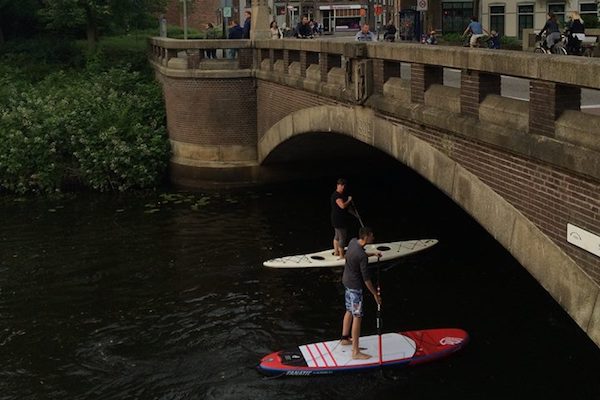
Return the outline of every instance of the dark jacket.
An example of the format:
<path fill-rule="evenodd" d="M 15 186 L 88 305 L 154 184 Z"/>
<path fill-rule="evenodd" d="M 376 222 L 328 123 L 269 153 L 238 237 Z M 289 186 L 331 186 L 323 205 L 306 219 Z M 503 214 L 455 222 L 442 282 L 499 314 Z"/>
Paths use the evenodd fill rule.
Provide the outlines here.
<path fill-rule="evenodd" d="M 243 30 L 239 25 L 235 25 L 229 29 L 228 39 L 242 39 L 243 37 Z"/>
<path fill-rule="evenodd" d="M 243 30 L 243 39 L 250 39 L 251 22 L 251 18 L 247 18 L 244 23 Z"/>
<path fill-rule="evenodd" d="M 583 24 L 582 24 L 580 20 L 575 20 L 571 22 L 571 23 L 567 28 L 567 32 L 570 33 L 585 33 L 585 28 Z"/>
<path fill-rule="evenodd" d="M 312 35 L 313 34 L 309 24 L 302 24 L 302 22 L 299 22 L 297 26 L 297 36 L 300 37 L 308 37 Z"/>

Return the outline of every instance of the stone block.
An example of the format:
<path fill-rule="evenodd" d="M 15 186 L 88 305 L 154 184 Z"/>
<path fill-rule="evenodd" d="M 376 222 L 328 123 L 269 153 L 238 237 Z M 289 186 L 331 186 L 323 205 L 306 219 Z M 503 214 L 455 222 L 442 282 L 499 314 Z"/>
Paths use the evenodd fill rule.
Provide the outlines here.
<path fill-rule="evenodd" d="M 526 132 L 528 128 L 529 122 L 528 101 L 520 100 L 494 95 L 489 95 L 481 102 L 479 109 L 479 118 L 481 121 L 488 122 L 498 125 L 511 127 L 520 131 Z"/>
<path fill-rule="evenodd" d="M 390 77 L 383 87 L 383 92 L 384 96 L 388 97 L 392 97 L 399 100 L 404 103 L 410 103 L 411 98 L 410 85 L 410 80 L 394 77 Z"/>
<path fill-rule="evenodd" d="M 550 240 L 531 222 L 524 217 L 515 218 L 514 229 L 510 246 L 508 248 L 513 255 L 528 271 L 555 299 L 569 314 L 582 329 L 586 331 L 590 323 L 598 292 L 598 287 L 584 271 L 555 244 Z"/>
<path fill-rule="evenodd" d="M 426 91 L 424 97 L 426 105 L 443 109 L 455 113 L 460 113 L 461 109 L 460 106 L 460 89 L 443 85 L 433 84 Z"/>
<path fill-rule="evenodd" d="M 564 111 L 555 124 L 555 134 L 557 139 L 562 140 L 600 152 L 600 116 L 588 114 L 579 111 L 569 110 Z"/>

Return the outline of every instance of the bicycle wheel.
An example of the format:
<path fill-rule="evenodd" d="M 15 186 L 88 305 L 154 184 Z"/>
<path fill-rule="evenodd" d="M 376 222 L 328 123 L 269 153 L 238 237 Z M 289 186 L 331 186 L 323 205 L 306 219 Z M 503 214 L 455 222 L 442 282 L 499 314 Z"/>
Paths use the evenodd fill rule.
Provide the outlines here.
<path fill-rule="evenodd" d="M 546 52 L 543 48 L 539 47 L 537 47 L 534 49 L 534 53 L 541 54 L 545 54 Z"/>
<path fill-rule="evenodd" d="M 552 49 L 552 53 L 558 55 L 567 55 L 567 51 L 565 47 L 557 45 L 555 45 Z"/>

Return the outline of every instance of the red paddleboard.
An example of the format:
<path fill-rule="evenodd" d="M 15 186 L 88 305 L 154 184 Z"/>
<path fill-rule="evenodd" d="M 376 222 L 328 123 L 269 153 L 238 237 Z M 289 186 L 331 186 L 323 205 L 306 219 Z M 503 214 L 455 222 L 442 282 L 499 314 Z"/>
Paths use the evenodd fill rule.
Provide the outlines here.
<path fill-rule="evenodd" d="M 449 328 L 411 331 L 398 333 L 387 333 L 380 336 L 374 335 L 359 338 L 362 352 L 372 356 L 366 360 L 352 360 L 352 346 L 344 346 L 337 340 L 307 344 L 288 351 L 280 351 L 269 354 L 262 358 L 257 368 L 262 373 L 273 376 L 301 376 L 324 375 L 363 371 L 382 367 L 393 367 L 411 366 L 440 359 L 459 350 L 468 342 L 469 336 L 464 330 Z"/>

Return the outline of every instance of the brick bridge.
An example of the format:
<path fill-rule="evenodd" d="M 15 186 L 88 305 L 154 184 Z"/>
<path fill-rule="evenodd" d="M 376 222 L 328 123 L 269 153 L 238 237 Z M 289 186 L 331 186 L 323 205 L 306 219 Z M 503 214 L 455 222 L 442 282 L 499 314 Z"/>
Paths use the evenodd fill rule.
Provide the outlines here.
<path fill-rule="evenodd" d="M 567 242 L 567 223 L 600 235 L 600 117 L 580 111 L 582 89 L 600 89 L 600 59 L 537 55 L 527 53 L 388 43 L 348 43 L 331 41 L 269 40 L 183 40 L 151 38 L 149 55 L 164 92 L 172 151 L 171 174 L 173 182 L 188 186 L 230 181 L 257 181 L 270 178 L 274 171 L 268 166 L 271 159 L 286 160 L 286 153 L 303 146 L 302 138 L 345 136 L 378 149 L 419 173 L 463 208 L 502 244 L 553 296 L 589 336 L 600 346 L 600 258 Z M 504 85 L 508 76 L 529 80 L 528 101 L 506 97 Z M 234 60 L 202 58 L 204 48 L 238 48 L 239 56 Z M 453 85 L 445 75 L 450 69 L 461 76 Z"/>

